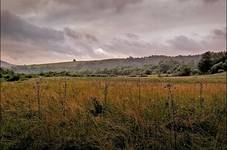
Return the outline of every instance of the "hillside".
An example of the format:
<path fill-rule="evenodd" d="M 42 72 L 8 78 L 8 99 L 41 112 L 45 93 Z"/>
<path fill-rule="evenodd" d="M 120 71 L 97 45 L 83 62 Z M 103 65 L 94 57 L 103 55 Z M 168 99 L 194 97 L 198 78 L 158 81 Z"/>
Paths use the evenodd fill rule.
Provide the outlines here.
<path fill-rule="evenodd" d="M 201 56 L 199 55 L 196 55 L 192 56 L 178 56 L 174 57 L 164 56 L 153 56 L 138 58 L 131 58 L 133 57 L 118 59 L 108 59 L 104 60 L 84 61 L 74 61 L 70 62 L 52 63 L 48 64 L 30 65 L 19 65 L 10 67 L 16 72 L 21 73 L 36 73 L 53 71 L 54 72 L 59 72 L 63 71 L 74 72 L 82 71 L 86 70 L 93 71 L 105 69 L 105 68 L 110 69 L 118 67 L 128 67 L 139 68 L 144 66 L 145 65 L 157 65 L 161 62 L 166 62 L 170 61 L 177 62 L 182 64 L 186 64 L 197 65 L 198 61 L 199 61 Z"/>
<path fill-rule="evenodd" d="M 0 67 L 5 69 L 9 69 L 13 67 L 14 65 L 4 61 L 0 60 Z"/>

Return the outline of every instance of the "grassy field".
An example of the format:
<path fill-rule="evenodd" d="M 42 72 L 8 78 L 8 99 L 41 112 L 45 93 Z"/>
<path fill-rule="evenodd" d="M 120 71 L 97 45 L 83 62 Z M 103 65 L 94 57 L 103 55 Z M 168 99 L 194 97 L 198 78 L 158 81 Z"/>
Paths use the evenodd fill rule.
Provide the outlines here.
<path fill-rule="evenodd" d="M 112 78 L 39 78 L 16 82 L 1 82 L 1 134 L 0 149 L 7 150 L 18 150 L 29 149 L 33 150 L 48 149 L 58 150 L 97 149 L 107 150 L 124 149 L 129 150 L 140 149 L 180 149 L 209 149 L 214 150 L 218 149 L 222 150 L 227 149 L 226 126 L 226 85 L 225 74 L 218 74 L 214 75 L 185 77 L 160 77 L 152 76 L 148 78 L 126 78 L 124 77 Z"/>

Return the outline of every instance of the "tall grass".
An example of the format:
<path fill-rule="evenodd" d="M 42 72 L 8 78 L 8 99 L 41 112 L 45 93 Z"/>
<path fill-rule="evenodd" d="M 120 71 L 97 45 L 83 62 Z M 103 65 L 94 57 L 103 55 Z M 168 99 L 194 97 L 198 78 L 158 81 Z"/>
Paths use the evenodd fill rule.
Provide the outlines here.
<path fill-rule="evenodd" d="M 1 123 L 2 129 L 0 149 L 156 149 L 227 149 L 226 139 L 225 141 L 226 133 L 225 121 L 226 113 L 225 97 L 226 93 L 224 80 L 219 82 L 211 80 L 197 81 L 186 79 L 156 80 L 158 79 L 151 80 L 140 78 L 135 79 L 127 78 L 112 78 L 108 79 L 102 78 L 46 78 L 13 83 L 6 83 L 2 84 L 1 104 L 3 109 L 4 116 Z"/>

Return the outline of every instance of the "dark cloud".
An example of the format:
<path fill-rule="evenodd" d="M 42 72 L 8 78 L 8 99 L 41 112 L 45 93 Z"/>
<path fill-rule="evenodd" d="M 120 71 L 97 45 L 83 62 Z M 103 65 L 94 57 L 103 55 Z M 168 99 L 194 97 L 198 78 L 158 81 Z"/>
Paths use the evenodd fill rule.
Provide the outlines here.
<path fill-rule="evenodd" d="M 224 28 L 222 29 L 214 29 L 213 32 L 213 36 L 214 38 L 218 38 L 225 39 L 226 37 L 226 29 Z"/>
<path fill-rule="evenodd" d="M 1 50 L 2 50 L 1 54 L 10 58 L 14 60 L 15 61 L 21 62 L 21 60 L 36 60 L 38 59 L 34 57 L 38 55 L 42 61 L 41 57 L 45 56 L 51 58 L 50 55 L 51 54 L 55 55 L 56 53 L 61 54 L 65 54 L 66 49 L 70 50 L 70 48 L 69 47 L 64 45 L 65 40 L 63 31 L 60 31 L 49 28 L 43 27 L 39 27 L 30 23 L 29 22 L 14 14 L 8 11 L 2 11 L 1 14 Z"/>
<path fill-rule="evenodd" d="M 18 40 L 25 41 L 29 40 L 30 41 L 41 41 L 45 42 L 50 40 L 51 41 L 63 41 L 64 39 L 64 37 L 63 32 L 54 30 L 49 28 L 39 27 L 36 26 L 28 22 L 13 14 L 8 11 L 2 11 L 1 16 L 1 35 L 4 37 L 13 39 Z"/>

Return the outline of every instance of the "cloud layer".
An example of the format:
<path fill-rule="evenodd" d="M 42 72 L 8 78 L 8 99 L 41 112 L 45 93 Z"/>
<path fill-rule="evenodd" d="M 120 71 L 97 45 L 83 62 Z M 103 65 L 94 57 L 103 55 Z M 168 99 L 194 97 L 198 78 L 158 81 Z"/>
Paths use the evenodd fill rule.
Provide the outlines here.
<path fill-rule="evenodd" d="M 204 52 L 208 50 L 217 51 L 226 50 L 226 26 L 225 22 L 226 0 L 200 0 L 196 1 L 190 0 L 98 0 L 19 0 L 2 0 L 1 11 L 1 58 L 12 63 L 21 64 L 44 63 L 49 62 L 66 61 L 74 59 L 81 60 L 98 59 L 133 56 L 137 57 L 158 54 L 173 55 L 196 54 Z"/>

